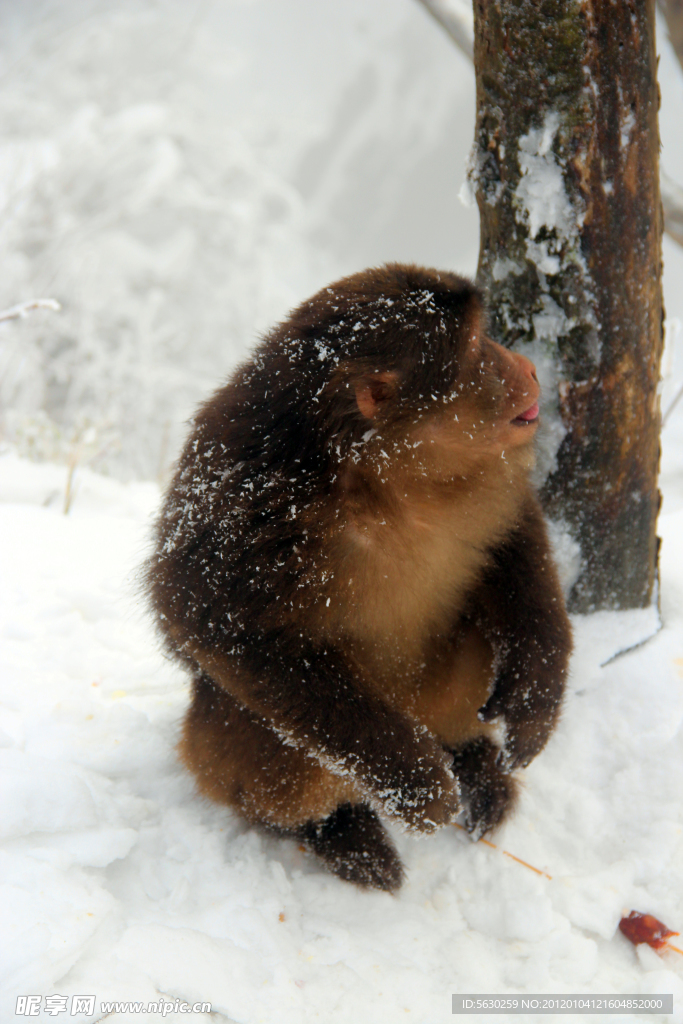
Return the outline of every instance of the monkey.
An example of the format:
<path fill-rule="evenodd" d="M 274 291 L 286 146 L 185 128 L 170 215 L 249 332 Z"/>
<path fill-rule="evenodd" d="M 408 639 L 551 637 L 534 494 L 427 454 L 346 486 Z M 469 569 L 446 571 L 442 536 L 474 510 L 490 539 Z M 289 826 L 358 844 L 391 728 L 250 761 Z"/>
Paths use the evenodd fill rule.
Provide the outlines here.
<path fill-rule="evenodd" d="M 518 783 L 514 775 L 543 749 L 559 716 L 572 636 L 539 502 L 530 485 L 540 390 L 533 363 L 488 338 L 483 293 L 455 273 L 389 263 L 344 278 L 305 301 L 265 337 L 229 380 L 198 410 L 156 523 L 154 550 L 146 565 L 146 586 L 167 651 L 186 666 L 192 678 L 192 696 L 178 750 L 202 794 L 229 806 L 266 832 L 297 839 L 341 879 L 394 893 L 404 881 L 404 866 L 381 820 L 383 816 L 415 834 L 429 834 L 460 816 L 475 839 L 499 825 L 514 806 Z"/>

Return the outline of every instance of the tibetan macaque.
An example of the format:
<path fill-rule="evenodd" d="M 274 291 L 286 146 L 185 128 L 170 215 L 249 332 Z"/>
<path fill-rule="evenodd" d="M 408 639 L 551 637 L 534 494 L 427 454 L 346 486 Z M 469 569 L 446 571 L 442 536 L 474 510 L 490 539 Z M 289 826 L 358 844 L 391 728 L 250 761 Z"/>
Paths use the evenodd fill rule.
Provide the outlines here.
<path fill-rule="evenodd" d="M 499 823 L 515 801 L 514 772 L 542 750 L 558 716 L 570 648 L 570 630 L 540 508 L 528 481 L 538 420 L 539 387 L 533 363 L 488 339 L 482 296 L 471 283 L 455 274 L 391 264 L 345 278 L 296 308 L 198 412 L 157 524 L 155 552 L 147 565 L 147 580 L 157 620 L 170 652 L 187 664 L 195 684 L 179 750 L 202 793 L 237 810 L 249 821 L 304 843 L 339 877 L 390 891 L 402 884 L 403 866 L 380 820 L 382 814 L 413 832 L 428 833 L 462 816 L 468 830 L 479 836 Z"/>

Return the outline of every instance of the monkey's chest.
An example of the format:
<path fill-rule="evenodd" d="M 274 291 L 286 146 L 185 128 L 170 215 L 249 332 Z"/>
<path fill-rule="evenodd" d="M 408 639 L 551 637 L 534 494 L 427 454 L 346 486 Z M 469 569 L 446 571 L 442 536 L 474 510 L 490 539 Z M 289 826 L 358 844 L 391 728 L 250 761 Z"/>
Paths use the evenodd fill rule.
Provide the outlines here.
<path fill-rule="evenodd" d="M 454 746 L 485 731 L 476 714 L 489 697 L 493 679 L 493 654 L 490 646 L 474 628 L 458 626 L 464 608 L 489 562 L 491 542 L 504 534 L 506 526 L 474 519 L 453 522 L 432 514 L 430 518 L 413 516 L 396 526 L 373 524 L 364 531 L 356 522 L 346 533 L 346 545 L 335 571 L 337 609 L 326 605 L 330 632 L 350 647 L 368 685 L 438 736 L 447 745 Z"/>
<path fill-rule="evenodd" d="M 388 529 L 384 535 L 379 527 L 363 532 L 355 527 L 347 531 L 346 547 L 334 573 L 335 586 L 329 608 L 331 630 L 354 638 L 371 646 L 403 652 L 407 658 L 417 655 L 427 635 L 448 633 L 458 618 L 468 596 L 477 585 L 488 560 L 487 548 L 452 531 L 421 528 L 419 524 L 410 529 Z"/>

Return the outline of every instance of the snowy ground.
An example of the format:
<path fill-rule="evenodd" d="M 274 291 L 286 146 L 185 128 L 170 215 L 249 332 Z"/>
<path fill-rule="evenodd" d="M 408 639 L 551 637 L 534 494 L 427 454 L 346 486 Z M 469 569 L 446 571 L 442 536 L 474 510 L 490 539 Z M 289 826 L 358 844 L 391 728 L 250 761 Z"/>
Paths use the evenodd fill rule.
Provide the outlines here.
<path fill-rule="evenodd" d="M 616 929 L 624 911 L 651 912 L 675 929 L 683 928 L 683 467 L 675 458 L 683 432 L 683 414 L 667 428 L 664 469 L 667 494 L 661 521 L 663 630 L 646 645 L 601 668 L 599 664 L 649 626 L 640 615 L 601 614 L 576 623 L 577 649 L 570 692 L 560 727 L 543 755 L 525 772 L 522 806 L 495 842 L 553 877 L 546 878 L 451 828 L 424 840 L 395 835 L 409 878 L 399 896 L 362 892 L 328 875 L 292 843 L 263 838 L 222 809 L 199 800 L 173 753 L 187 694 L 185 679 L 160 656 L 133 583 L 159 493 L 153 484 L 122 484 L 83 470 L 69 516 L 63 514 L 65 469 L 26 462 L 7 452 L 0 459 L 0 687 L 2 788 L 2 1022 L 12 1018 L 17 994 L 96 994 L 98 1000 L 210 1000 L 215 1014 L 194 1014 L 195 1020 L 231 1020 L 246 1024 L 446 1022 L 453 992 L 674 992 L 676 1021 L 683 1021 L 683 956 L 630 945 Z M 163 1019 L 115 1012 L 110 1021 Z"/>

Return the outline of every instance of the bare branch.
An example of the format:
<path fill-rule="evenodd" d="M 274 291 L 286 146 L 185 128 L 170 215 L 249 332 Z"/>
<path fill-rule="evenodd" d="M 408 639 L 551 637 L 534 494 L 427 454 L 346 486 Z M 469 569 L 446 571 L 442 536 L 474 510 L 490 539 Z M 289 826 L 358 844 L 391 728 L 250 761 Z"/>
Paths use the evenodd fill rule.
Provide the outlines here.
<path fill-rule="evenodd" d="M 658 6 L 666 22 L 668 35 L 681 67 L 683 68 L 683 0 L 658 0 Z"/>
<path fill-rule="evenodd" d="M 462 52 L 471 60 L 473 59 L 473 49 L 474 31 L 472 3 L 467 0 L 418 0 L 442 27 Z"/>
<path fill-rule="evenodd" d="M 660 186 L 666 232 L 679 244 L 683 246 L 683 188 L 661 170 L 660 179 Z M 680 65 L 683 70 L 683 0 L 658 0 L 658 7 L 666 22 L 668 36 Z M 678 401 L 678 395 L 673 405 Z M 669 408 L 670 413 L 673 406 Z"/>
<path fill-rule="evenodd" d="M 662 427 L 664 427 L 669 419 L 672 413 L 683 396 L 683 385 L 678 390 L 674 398 L 670 403 L 666 411 L 662 417 Z"/>
<path fill-rule="evenodd" d="M 61 311 L 61 304 L 55 300 L 50 298 L 44 299 L 33 299 L 16 305 L 0 312 L 0 322 L 21 318 L 25 318 L 32 310 L 39 309 L 50 309 L 54 311 Z"/>
<path fill-rule="evenodd" d="M 660 186 L 666 233 L 683 247 L 683 189 L 678 183 L 668 176 L 664 170 L 660 170 Z"/>

